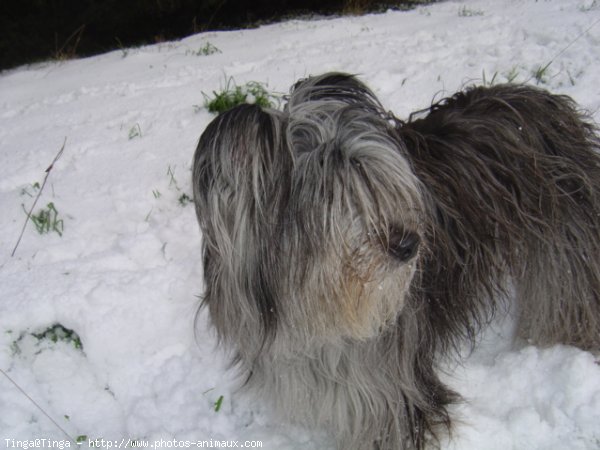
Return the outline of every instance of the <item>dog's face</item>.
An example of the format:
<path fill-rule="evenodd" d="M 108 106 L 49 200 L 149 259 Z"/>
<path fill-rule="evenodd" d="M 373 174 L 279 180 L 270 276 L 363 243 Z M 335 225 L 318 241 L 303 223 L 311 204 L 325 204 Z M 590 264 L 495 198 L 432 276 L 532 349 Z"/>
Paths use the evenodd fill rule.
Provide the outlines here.
<path fill-rule="evenodd" d="M 350 76 L 332 74 L 306 80 L 296 85 L 283 112 L 246 105 L 235 108 L 214 120 L 202 135 L 194 160 L 194 192 L 197 215 L 204 235 L 206 298 L 216 330 L 233 323 L 262 328 L 264 338 L 279 334 L 296 339 L 330 341 L 347 338 L 362 339 L 376 335 L 398 315 L 416 272 L 423 231 L 423 205 L 419 183 L 408 164 L 381 107 L 367 88 Z"/>

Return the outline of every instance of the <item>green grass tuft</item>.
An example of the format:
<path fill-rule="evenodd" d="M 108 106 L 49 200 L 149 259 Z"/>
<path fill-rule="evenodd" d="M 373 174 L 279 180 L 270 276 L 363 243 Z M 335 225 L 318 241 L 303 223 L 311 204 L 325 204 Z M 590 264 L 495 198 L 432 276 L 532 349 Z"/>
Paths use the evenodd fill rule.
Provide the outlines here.
<path fill-rule="evenodd" d="M 473 9 L 466 7 L 468 6 L 464 6 L 459 9 L 458 14 L 459 17 L 468 17 L 483 16 L 484 14 L 485 13 L 481 10 Z"/>
<path fill-rule="evenodd" d="M 544 84 L 548 82 L 547 76 L 548 74 L 548 70 L 552 62 L 551 60 L 550 62 L 543 66 L 539 66 L 534 70 L 532 74 L 535 79 L 537 84 Z"/>
<path fill-rule="evenodd" d="M 184 207 L 193 202 L 192 198 L 185 193 L 183 193 L 179 198 L 178 200 L 180 205 L 183 207 Z"/>
<path fill-rule="evenodd" d="M 62 325 L 57 323 L 49 327 L 45 330 L 39 333 L 30 333 L 39 341 L 47 340 L 56 343 L 60 341 L 72 344 L 75 349 L 82 350 L 83 348 L 81 340 L 77 333 L 72 330 L 67 328 Z"/>
<path fill-rule="evenodd" d="M 275 108 L 276 97 L 268 92 L 263 84 L 256 82 L 249 82 L 242 86 L 238 86 L 230 78 L 225 89 L 219 92 L 213 91 L 213 96 L 210 97 L 203 93 L 205 100 L 204 105 L 209 112 L 219 114 L 241 104 L 255 104 L 264 108 Z"/>
<path fill-rule="evenodd" d="M 495 84 L 498 73 L 499 72 L 495 72 L 492 77 L 492 78 L 488 80 L 486 76 L 485 70 L 482 70 L 482 82 L 484 86 L 492 86 Z"/>
<path fill-rule="evenodd" d="M 64 228 L 64 224 L 63 220 L 58 218 L 58 212 L 54 204 L 50 201 L 45 209 L 40 210 L 37 214 L 31 214 L 30 219 L 34 224 L 37 230 L 41 234 L 46 234 L 53 231 L 62 236 Z M 23 206 L 25 213 L 27 213 Z"/>
<path fill-rule="evenodd" d="M 188 50 L 187 49 L 186 54 L 190 54 L 196 56 L 208 56 L 217 53 L 222 53 L 220 49 L 215 46 L 211 43 L 210 42 L 206 42 L 204 46 L 201 47 L 197 50 Z"/>
<path fill-rule="evenodd" d="M 513 83 L 517 78 L 519 76 L 519 72 L 517 66 L 513 66 L 510 71 L 506 74 L 504 75 L 507 83 Z"/>

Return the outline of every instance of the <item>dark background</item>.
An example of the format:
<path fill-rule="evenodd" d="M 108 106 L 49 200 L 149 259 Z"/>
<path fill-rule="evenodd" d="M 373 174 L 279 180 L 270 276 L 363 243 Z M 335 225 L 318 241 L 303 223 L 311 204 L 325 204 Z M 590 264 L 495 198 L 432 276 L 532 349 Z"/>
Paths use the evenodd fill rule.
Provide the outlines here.
<path fill-rule="evenodd" d="M 0 70 L 31 62 L 50 59 L 59 60 L 102 53 L 113 49 L 153 43 L 179 38 L 203 31 L 250 27 L 287 18 L 311 15 L 356 14 L 385 10 L 389 8 L 402 9 L 436 0 L 410 0 L 392 1 L 370 0 L 257 0 L 253 1 L 239 0 L 0 0 Z"/>

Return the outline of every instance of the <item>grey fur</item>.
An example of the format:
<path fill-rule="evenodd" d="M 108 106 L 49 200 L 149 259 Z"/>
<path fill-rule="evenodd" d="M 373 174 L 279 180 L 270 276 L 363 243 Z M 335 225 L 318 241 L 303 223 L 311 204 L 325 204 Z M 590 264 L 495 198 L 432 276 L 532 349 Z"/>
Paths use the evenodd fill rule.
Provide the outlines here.
<path fill-rule="evenodd" d="M 386 112 L 370 90 L 350 74 L 331 73 L 297 82 L 283 112 L 245 105 L 220 115 L 204 131 L 194 157 L 193 181 L 196 210 L 204 240 L 204 301 L 222 344 L 236 351 L 234 361 L 245 378 L 244 388 L 273 403 L 277 413 L 296 423 L 329 429 L 343 450 L 421 449 L 436 444 L 439 432 L 452 428 L 447 406 L 460 398 L 441 383 L 436 373 L 436 360 L 466 338 L 473 340 L 478 329 L 492 318 L 509 282 L 515 285 L 519 303 L 519 336 L 539 345 L 570 344 L 586 349 L 600 349 L 600 143 L 595 125 L 568 98 L 530 87 L 511 85 L 472 88 L 440 102 L 405 122 Z"/>

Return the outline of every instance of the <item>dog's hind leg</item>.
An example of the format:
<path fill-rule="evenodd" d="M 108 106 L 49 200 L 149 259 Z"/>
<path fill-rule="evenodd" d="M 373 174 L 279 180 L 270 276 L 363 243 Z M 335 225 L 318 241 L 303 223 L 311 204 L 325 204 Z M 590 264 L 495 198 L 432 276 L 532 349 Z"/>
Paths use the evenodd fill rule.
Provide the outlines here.
<path fill-rule="evenodd" d="M 584 248 L 577 242 L 578 238 L 565 231 L 564 241 L 548 242 L 537 241 L 532 247 L 520 275 L 515 276 L 517 303 L 516 307 L 518 320 L 517 336 L 530 343 L 544 346 L 558 344 L 574 345 L 584 349 L 600 349 L 600 276 L 598 260 L 600 256 L 589 254 L 589 247 L 599 248 L 597 242 L 591 246 L 586 244 Z"/>

